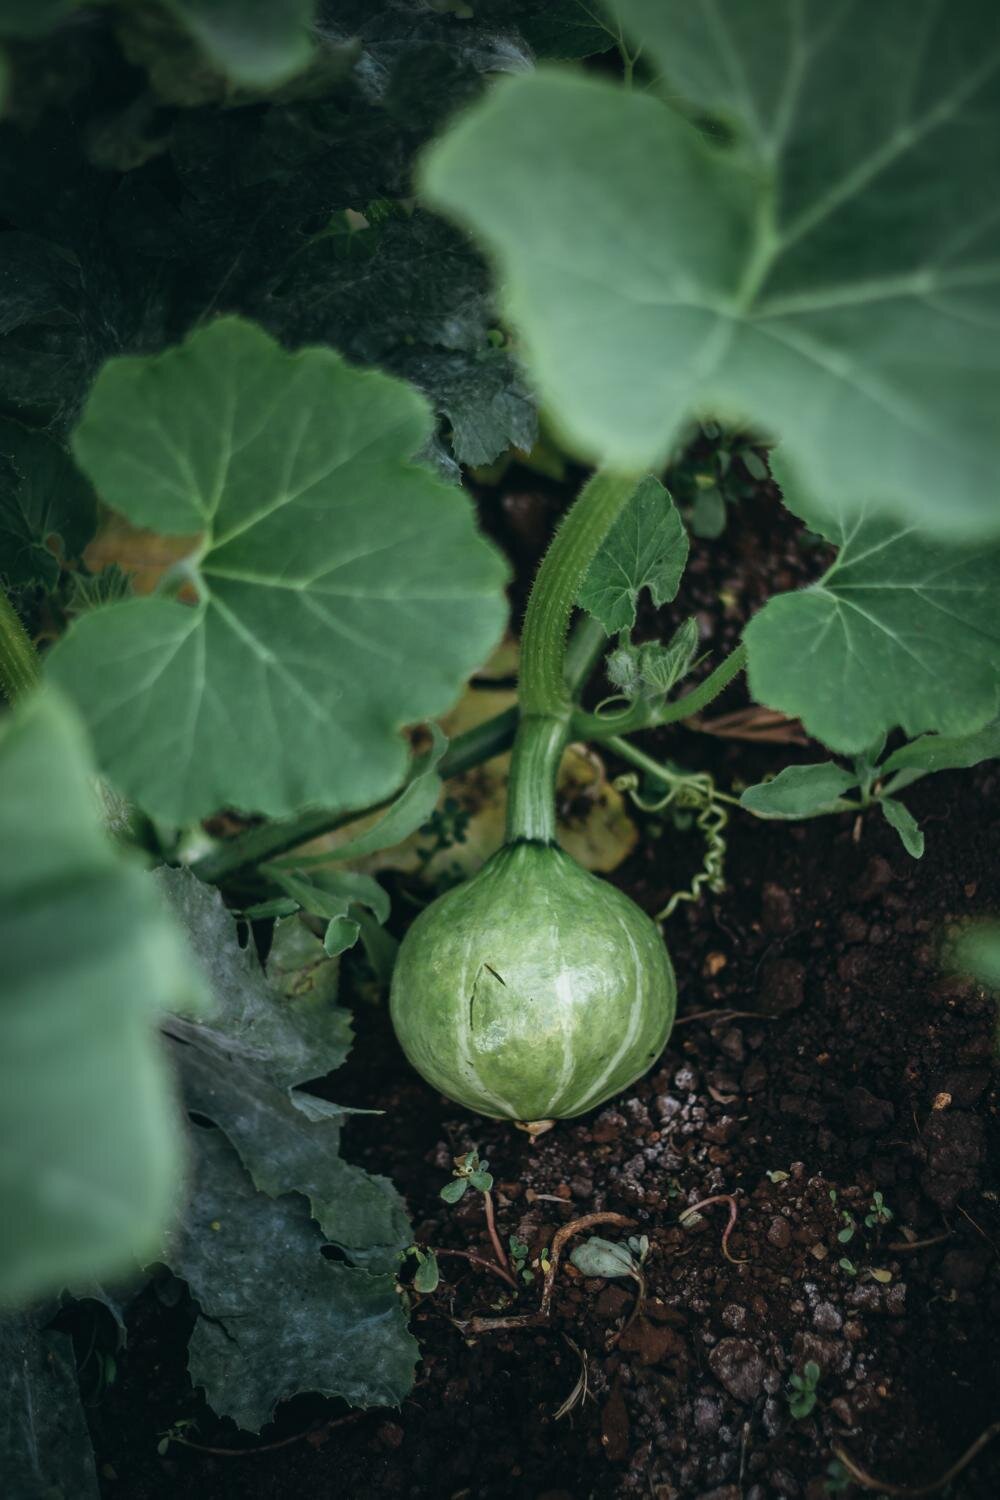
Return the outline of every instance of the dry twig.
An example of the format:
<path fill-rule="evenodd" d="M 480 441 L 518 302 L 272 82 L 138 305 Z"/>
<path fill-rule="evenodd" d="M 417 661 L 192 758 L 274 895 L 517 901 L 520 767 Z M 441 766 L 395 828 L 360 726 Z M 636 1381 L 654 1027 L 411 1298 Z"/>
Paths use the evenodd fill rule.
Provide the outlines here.
<path fill-rule="evenodd" d="M 550 1249 L 549 1264 L 545 1276 L 540 1304 L 536 1313 L 490 1318 L 475 1317 L 457 1325 L 464 1334 L 478 1335 L 484 1333 L 532 1328 L 549 1320 L 555 1283 L 563 1251 L 568 1241 L 576 1235 L 600 1224 L 610 1224 L 623 1228 L 633 1227 L 635 1221 L 614 1212 L 600 1212 L 583 1216 L 564 1225 L 555 1233 Z"/>
<path fill-rule="evenodd" d="M 856 1484 L 867 1490 L 881 1493 L 897 1500 L 915 1500 L 934 1493 L 948 1486 L 968 1465 L 988 1443 L 1000 1434 L 1000 1420 L 990 1425 L 946 1472 L 937 1479 L 928 1484 L 914 1487 L 894 1484 L 875 1478 L 854 1461 L 843 1447 L 835 1444 L 832 1451 Z"/>

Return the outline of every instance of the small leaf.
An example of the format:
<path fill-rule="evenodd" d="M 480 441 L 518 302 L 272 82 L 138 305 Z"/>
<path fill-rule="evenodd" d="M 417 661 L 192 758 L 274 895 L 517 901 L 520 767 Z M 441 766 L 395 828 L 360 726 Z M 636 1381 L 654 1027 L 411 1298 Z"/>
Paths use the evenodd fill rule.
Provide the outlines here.
<path fill-rule="evenodd" d="M 874 1280 L 884 1285 L 890 1284 L 893 1279 L 893 1274 L 890 1270 L 878 1268 L 872 1268 L 870 1273 Z"/>
<path fill-rule="evenodd" d="M 882 768 L 883 774 L 902 771 L 936 772 L 951 769 L 967 768 L 986 760 L 1000 757 L 1000 721 L 995 721 L 978 731 L 960 736 L 928 734 L 902 746 L 888 757 Z"/>
<path fill-rule="evenodd" d="M 688 556 L 688 540 L 679 514 L 668 492 L 653 475 L 641 479 L 631 499 L 619 516 L 592 563 L 576 602 L 602 624 L 608 636 L 633 627 L 638 597 L 643 588 L 648 588 L 655 605 L 660 606 L 675 598 Z"/>
<path fill-rule="evenodd" d="M 331 957 L 336 957 L 354 947 L 360 935 L 360 923 L 344 915 L 330 920 L 324 933 L 323 940 L 324 951 Z"/>
<path fill-rule="evenodd" d="M 494 1180 L 491 1174 L 487 1171 L 479 1170 L 470 1174 L 469 1181 L 473 1187 L 484 1194 L 491 1191 Z"/>
<path fill-rule="evenodd" d="M 469 1185 L 469 1179 L 462 1177 L 445 1184 L 440 1191 L 440 1197 L 449 1204 L 457 1203 L 464 1195 Z"/>
<path fill-rule="evenodd" d="M 924 854 L 925 838 L 914 817 L 902 803 L 893 798 L 885 797 L 879 803 L 884 816 L 891 826 L 896 830 L 907 853 L 917 860 Z"/>
<path fill-rule="evenodd" d="M 572 1264 L 587 1277 L 613 1278 L 627 1276 L 635 1276 L 637 1268 L 633 1256 L 625 1245 L 609 1241 L 598 1236 L 592 1236 L 574 1248 L 570 1257 Z"/>
<path fill-rule="evenodd" d="M 762 817 L 790 819 L 813 817 L 844 810 L 841 795 L 857 784 L 857 776 L 830 762 L 785 767 L 773 780 L 747 788 L 740 797 L 741 806 Z"/>
<path fill-rule="evenodd" d="M 426 1294 L 433 1293 L 439 1284 L 440 1276 L 437 1258 L 432 1250 L 421 1255 L 416 1273 L 413 1279 L 413 1286 L 419 1292 Z"/>
<path fill-rule="evenodd" d="M 311 914 L 332 919 L 346 910 L 349 905 L 363 905 L 369 909 L 383 922 L 387 920 L 390 910 L 390 900 L 387 892 L 375 879 L 356 872 L 314 870 L 302 878 L 292 869 L 278 869 L 267 864 L 260 868 L 279 882 L 298 900 L 301 907 Z"/>

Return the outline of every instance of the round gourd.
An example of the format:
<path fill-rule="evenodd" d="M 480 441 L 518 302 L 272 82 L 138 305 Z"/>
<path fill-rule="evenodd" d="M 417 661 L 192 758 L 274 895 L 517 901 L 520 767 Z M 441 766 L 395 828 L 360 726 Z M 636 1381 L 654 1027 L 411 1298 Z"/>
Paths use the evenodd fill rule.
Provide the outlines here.
<path fill-rule="evenodd" d="M 556 846 L 521 841 L 505 846 L 467 883 L 442 895 L 416 919 L 401 945 L 393 976 L 390 1007 L 396 1032 L 409 1061 L 439 1091 L 480 1114 L 526 1122 L 579 1116 L 629 1085 L 649 1067 L 666 1042 L 675 1014 L 676 984 L 670 959 L 656 924 L 622 892 L 589 873 Z"/>

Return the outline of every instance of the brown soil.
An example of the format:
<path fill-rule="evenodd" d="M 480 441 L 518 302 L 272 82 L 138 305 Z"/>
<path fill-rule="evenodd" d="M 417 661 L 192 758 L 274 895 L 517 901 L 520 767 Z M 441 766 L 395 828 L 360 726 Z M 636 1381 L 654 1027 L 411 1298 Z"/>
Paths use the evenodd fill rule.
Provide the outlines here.
<path fill-rule="evenodd" d="M 665 1500 L 761 1500 L 775 1496 L 823 1500 L 836 1447 L 888 1485 L 923 1485 L 939 1477 L 1000 1414 L 1000 1228 L 994 1002 L 968 982 L 944 975 L 939 945 L 957 918 L 1000 908 L 1000 770 L 990 766 L 926 780 L 906 795 L 927 836 L 927 855 L 915 864 L 878 814 L 786 825 L 735 815 L 730 826 L 727 893 L 678 911 L 667 931 L 681 986 L 681 1018 L 666 1051 L 646 1079 L 613 1104 L 531 1142 L 523 1133 L 469 1116 L 436 1096 L 405 1066 L 380 1007 L 358 1009 L 358 1045 L 332 1091 L 338 1099 L 384 1110 L 350 1127 L 355 1159 L 393 1177 L 407 1199 L 420 1242 L 491 1255 L 478 1194 L 449 1209 L 438 1197 L 455 1155 L 475 1143 L 492 1164 L 502 1236 L 517 1233 L 536 1255 L 569 1220 L 602 1210 L 627 1215 L 650 1241 L 645 1310 L 619 1337 L 635 1301 L 631 1281 L 586 1281 L 563 1263 L 548 1327 L 467 1337 L 456 1324 L 495 1313 L 503 1283 L 459 1259 L 443 1260 L 440 1290 L 415 1301 L 413 1325 L 424 1352 L 416 1388 L 400 1410 L 348 1415 L 334 1403 L 302 1398 L 257 1440 L 214 1418 L 187 1382 L 183 1349 L 191 1312 L 142 1295 L 118 1375 L 92 1414 L 107 1500 L 317 1496 L 364 1500 L 576 1500 L 633 1495 Z M 805 579 L 820 562 L 765 493 L 734 512 L 722 542 L 699 545 L 672 620 L 697 611 L 718 639 L 733 635 L 767 594 Z M 697 837 L 648 819 L 642 844 L 615 878 L 651 911 L 701 863 Z M 727 741 L 681 729 L 663 736 L 660 752 L 715 773 L 723 785 L 752 780 L 817 750 Z M 525 575 L 546 532 L 527 501 L 509 502 L 494 521 Z M 955 1500 L 991 1500 L 1000 1490 L 1000 1441 L 983 1449 L 950 1487 Z M 190 1416 L 189 1439 L 209 1447 L 256 1448 L 305 1431 L 312 1435 L 286 1446 L 230 1458 L 176 1445 L 158 1455 L 159 1434 Z M 821 1368 L 815 1411 L 797 1420 L 789 1412 L 787 1381 L 811 1359 Z M 677 1221 L 685 1205 L 714 1194 L 734 1194 L 739 1217 L 724 1257 L 725 1204 L 686 1230 Z M 893 1216 L 889 1224 L 865 1227 L 876 1190 Z M 586 1366 L 587 1395 L 558 1417 Z M 518 1299 L 523 1311 L 537 1306 L 538 1279 Z M 719 707 L 739 706 L 739 687 Z"/>

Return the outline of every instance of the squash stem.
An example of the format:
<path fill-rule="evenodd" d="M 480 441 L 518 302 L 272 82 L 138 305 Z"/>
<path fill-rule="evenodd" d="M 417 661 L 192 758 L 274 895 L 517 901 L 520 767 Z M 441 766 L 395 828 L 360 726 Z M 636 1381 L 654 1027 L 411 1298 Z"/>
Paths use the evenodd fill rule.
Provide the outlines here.
<path fill-rule="evenodd" d="M 557 774 L 568 737 L 568 716 L 523 715 L 519 723 L 512 752 L 507 797 L 506 839 L 508 843 L 523 841 L 554 843 L 556 834 L 555 791 Z"/>
<path fill-rule="evenodd" d="M 570 617 L 588 569 L 603 540 L 636 488 L 636 477 L 599 471 L 591 477 L 560 525 L 543 560 L 529 598 L 522 634 L 519 691 L 520 719 L 512 753 L 507 810 L 507 841 L 555 842 L 555 788 L 557 772 L 569 734 L 572 700 L 567 681 L 567 636 Z"/>
<path fill-rule="evenodd" d="M 11 704 L 20 696 L 35 686 L 40 678 L 40 668 L 37 653 L 21 621 L 2 588 L 0 588 L 0 690 Z"/>
<path fill-rule="evenodd" d="M 529 598 L 521 638 L 521 661 L 519 691 L 521 713 L 525 716 L 564 716 L 569 712 L 571 700 L 565 682 L 566 641 L 570 617 L 586 573 L 604 538 L 637 487 L 638 477 L 600 472 L 592 476 L 561 523 L 542 562 Z"/>

